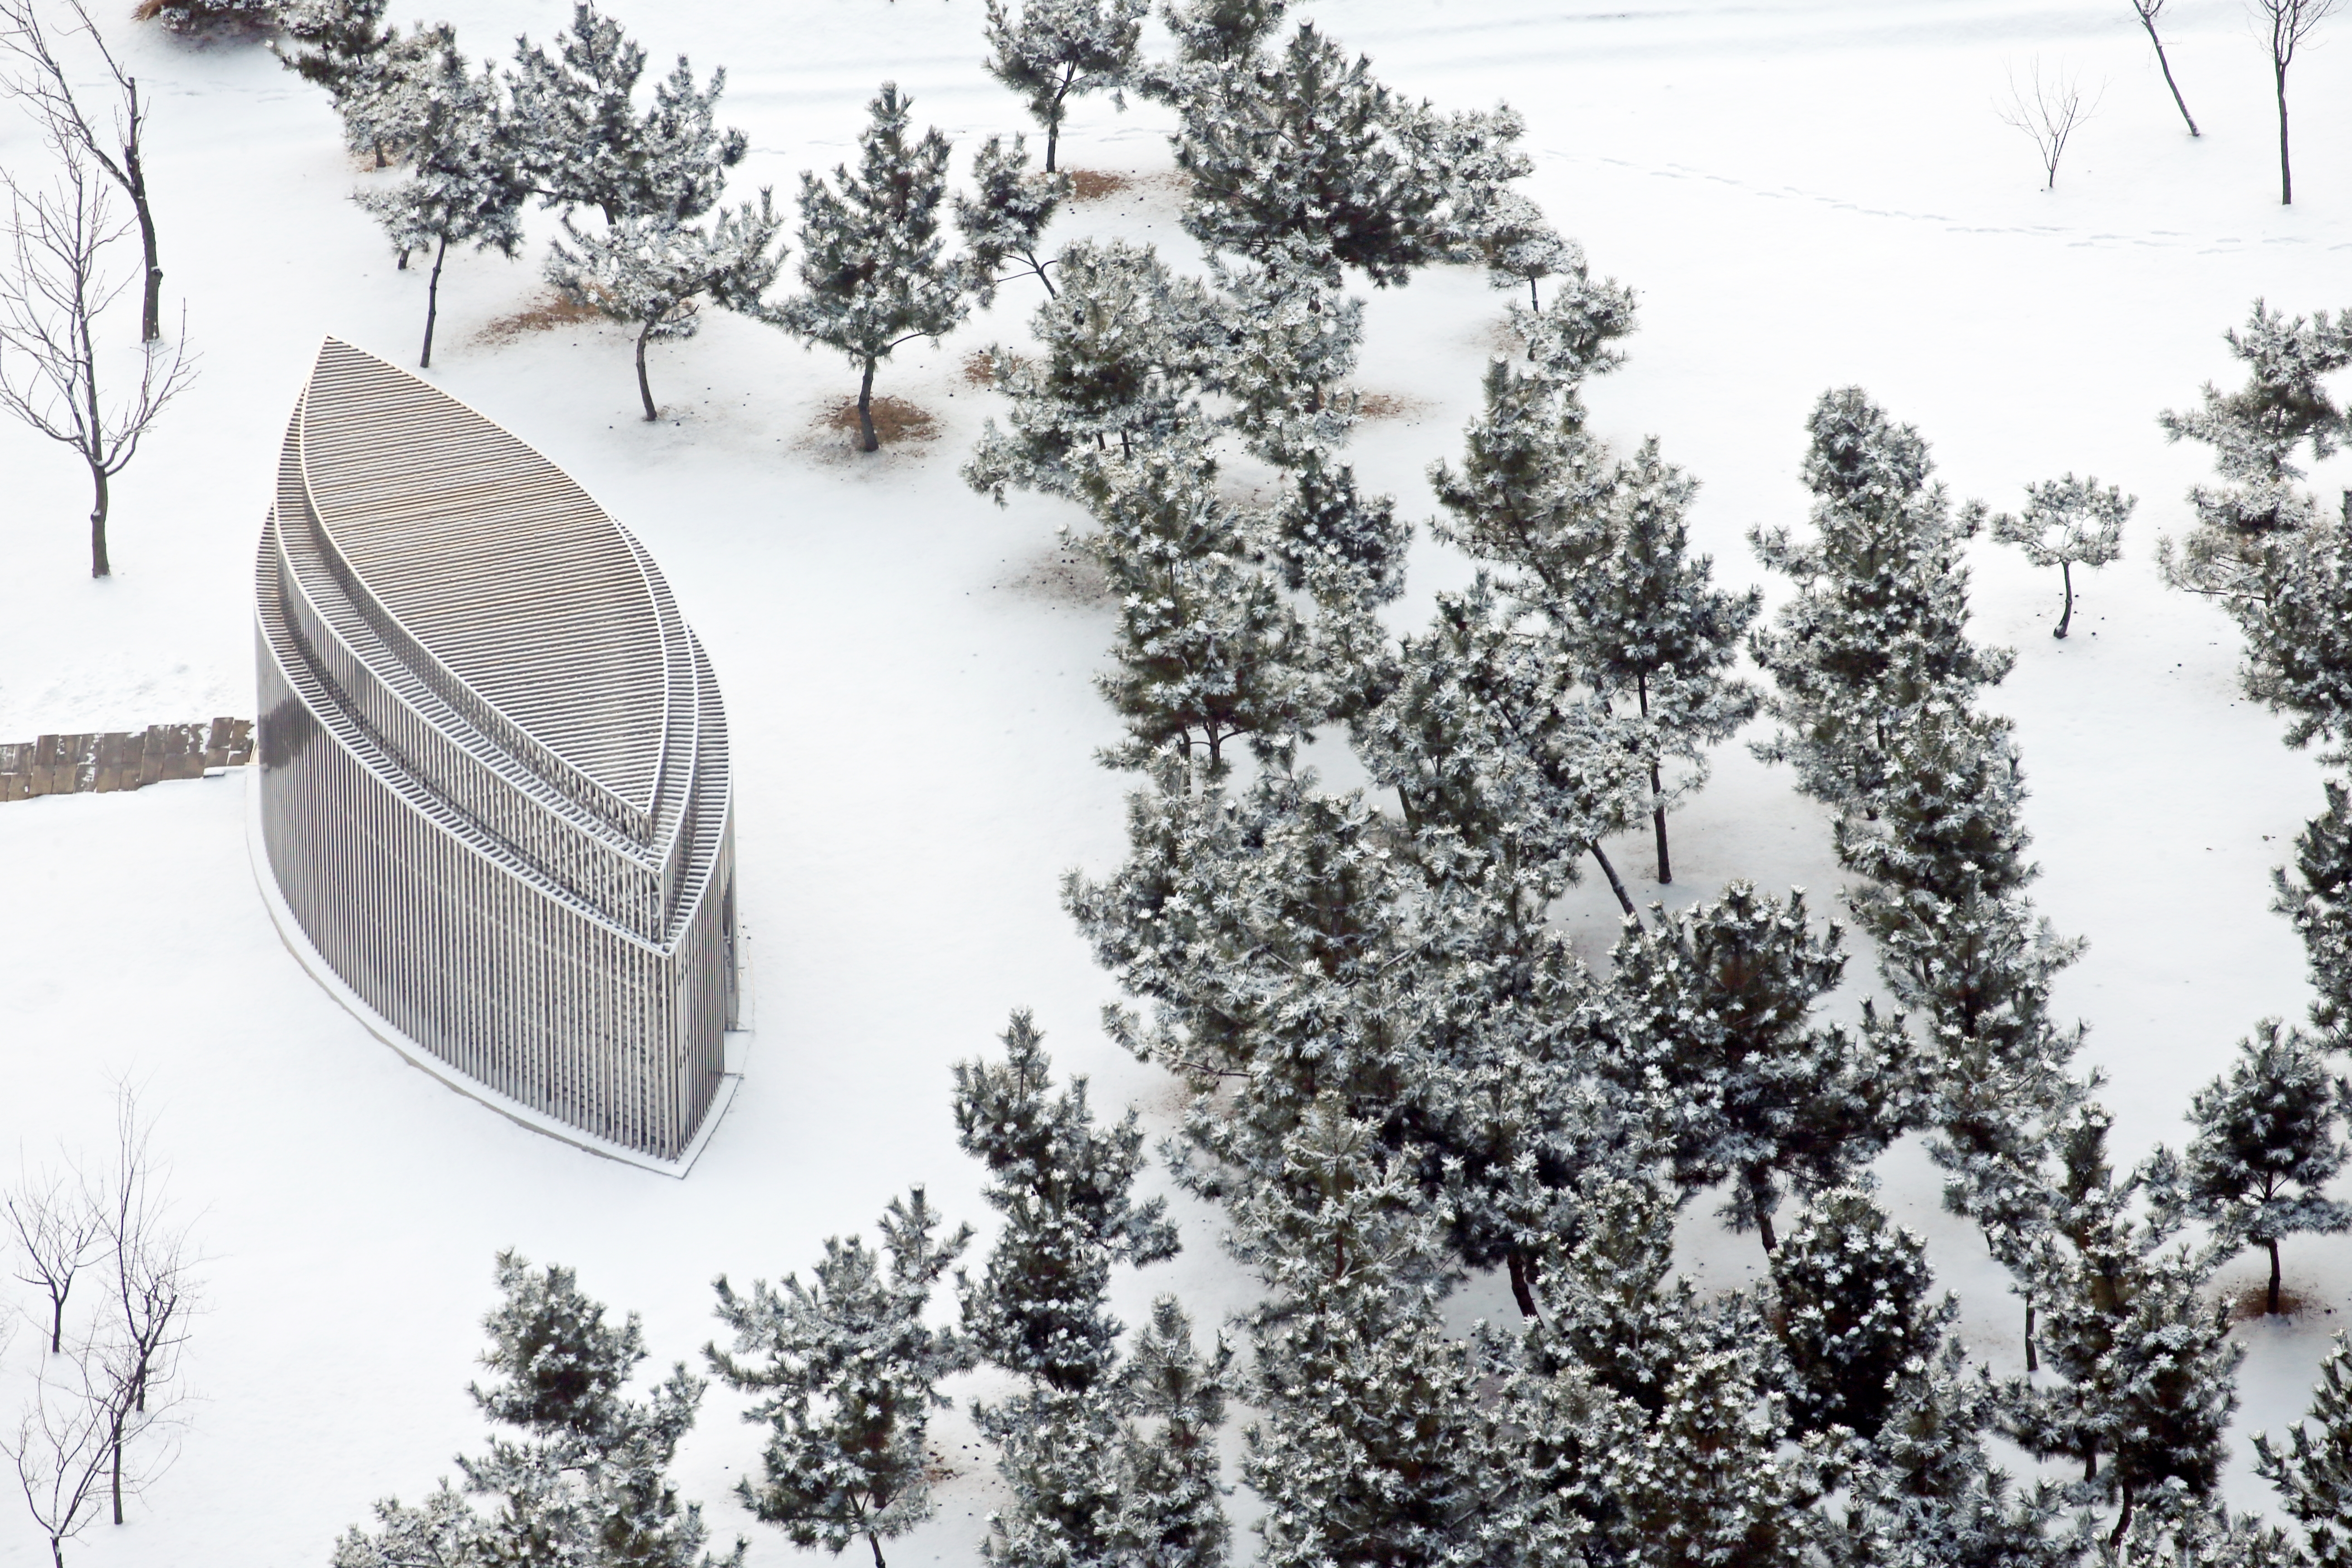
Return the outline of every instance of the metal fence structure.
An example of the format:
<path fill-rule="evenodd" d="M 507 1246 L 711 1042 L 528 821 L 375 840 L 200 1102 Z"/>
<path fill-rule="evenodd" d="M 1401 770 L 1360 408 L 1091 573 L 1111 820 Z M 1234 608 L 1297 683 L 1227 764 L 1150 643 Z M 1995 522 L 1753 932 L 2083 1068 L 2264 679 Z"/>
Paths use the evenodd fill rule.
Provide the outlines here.
<path fill-rule="evenodd" d="M 687 1150 L 719 1091 L 738 1005 L 731 793 L 724 716 L 709 664 L 644 548 L 553 464 L 473 410 L 398 368 L 330 338 L 322 347 L 289 425 L 257 571 L 259 827 L 271 875 L 317 954 L 358 996 L 425 1052 L 525 1108 L 642 1155 L 674 1161 Z"/>

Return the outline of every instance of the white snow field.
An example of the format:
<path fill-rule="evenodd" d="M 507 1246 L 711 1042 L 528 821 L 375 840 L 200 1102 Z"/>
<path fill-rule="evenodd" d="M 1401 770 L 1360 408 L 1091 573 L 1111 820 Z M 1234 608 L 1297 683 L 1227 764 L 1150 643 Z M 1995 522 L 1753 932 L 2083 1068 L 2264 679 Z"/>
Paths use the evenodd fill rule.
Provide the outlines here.
<path fill-rule="evenodd" d="M 650 544 L 715 659 L 734 727 L 743 907 L 755 953 L 759 1035 L 729 1119 L 685 1182 L 602 1161 L 515 1126 L 409 1068 L 339 1009 L 278 942 L 247 868 L 241 777 L 0 806 L 0 1151 L 100 1147 L 119 1078 L 139 1084 L 208 1258 L 182 1453 L 122 1527 L 93 1526 L 69 1562 L 204 1568 L 315 1564 L 379 1495 L 422 1493 L 482 1431 L 467 1397 L 497 1248 L 573 1265 L 598 1299 L 642 1313 L 656 1359 L 694 1358 L 712 1332 L 710 1279 L 781 1276 L 920 1181 L 953 1217 L 987 1220 L 949 1114 L 950 1062 L 990 1047 L 1010 1005 L 1034 1005 L 1059 1064 L 1166 1127 L 1178 1090 L 1105 1042 L 1095 1016 L 1114 993 L 1058 908 L 1060 873 L 1116 862 L 1125 782 L 1091 761 L 1114 727 L 1090 684 L 1111 626 L 1056 552 L 1067 508 L 1026 498 L 999 511 L 955 477 L 990 400 L 960 372 L 974 349 L 1023 333 L 1036 288 L 1020 284 L 940 348 L 903 351 L 879 384 L 937 416 L 939 438 L 861 458 L 816 421 L 856 386 L 845 365 L 734 317 L 654 356 L 661 423 L 641 422 L 623 332 L 596 324 L 485 334 L 544 298 L 537 251 L 450 260 L 433 380 L 537 445 Z M 2238 693 L 2234 630 L 2156 579 L 2154 537 L 2184 529 L 2204 452 L 2166 445 L 2154 416 L 2239 374 L 2220 340 L 2259 294 L 2291 313 L 2352 305 L 2352 15 L 2330 25 L 2295 68 L 2298 205 L 2279 207 L 2266 58 L 2234 0 L 2175 0 L 2174 65 L 2206 136 L 2187 137 L 2125 0 L 1332 0 L 1306 9 L 1401 89 L 1460 108 L 1507 99 L 1528 117 L 1537 197 L 1642 304 L 1629 365 L 1590 389 L 1598 426 L 1623 443 L 1651 433 L 1704 481 L 1696 533 L 1729 581 L 1759 578 L 1745 530 L 1804 518 L 1802 420 L 1823 388 L 1858 383 L 1926 434 L 1955 493 L 2014 507 L 2025 481 L 2087 469 L 2140 497 L 2124 563 L 2086 579 L 2073 638 L 2053 642 L 2058 584 L 1987 541 L 1976 547 L 1976 635 L 2021 654 L 1991 704 L 2019 722 L 2046 914 L 2092 945 L 2058 990 L 2108 1074 L 2119 1161 L 2182 1136 L 2185 1103 L 2255 1020 L 2307 1005 L 2299 945 L 2269 905 L 2268 872 L 2320 801 L 2318 768 Z M 250 42 L 190 46 L 121 20 L 114 30 L 156 103 L 151 155 L 171 310 L 184 298 L 203 376 L 116 488 L 113 581 L 88 579 L 82 480 L 70 453 L 0 427 L 0 739 L 252 711 L 249 566 L 285 417 L 323 333 L 414 363 L 424 296 L 348 195 L 360 181 L 325 99 Z M 677 50 L 730 71 L 722 118 L 751 134 L 734 197 L 848 156 L 870 93 L 894 77 L 960 145 L 1024 126 L 1017 103 L 981 70 L 981 0 L 613 1 L 659 68 Z M 1360 475 L 1425 517 L 1424 466 L 1454 451 L 1506 299 L 1465 269 L 1372 297 L 1362 385 L 1396 402 L 1354 440 Z M 1677 883 L 1654 889 L 1640 836 L 1612 848 L 1642 898 L 1699 899 L 1736 876 L 1836 901 L 1825 817 L 1735 743 L 1675 827 Z M 2352 1310 L 2352 1240 L 2291 1241 L 2290 1284 L 2317 1304 L 2286 1326 L 2251 1325 L 2231 1500 L 2263 1503 L 2242 1436 L 2298 1414 L 2326 1338 Z M 1929 1237 L 1975 1346 L 2011 1365 L 2018 1307 L 1909 1147 L 1884 1163 L 1892 1204 Z M 728 1495 L 761 1444 L 716 1390 L 681 1458 L 683 1489 L 763 1564 L 802 1557 Z M 2035 59 L 2106 85 L 2053 192 L 1992 100 Z M 971 1563 L 992 1482 L 961 1415 L 934 1428 L 954 1478 L 892 1563 Z M 1185 1255 L 1117 1285 L 1129 1321 L 1168 1288 L 1212 1321 L 1248 1297 L 1202 1209 L 1182 1204 Z M 1088 100 L 1063 142 L 1071 165 L 1150 174 L 1169 166 L 1162 115 Z M 1190 258 L 1164 179 L 1067 211 L 1061 230 L 1139 236 Z M 478 58 L 564 24 L 558 0 L 457 0 L 438 10 Z M 1761 1249 L 1719 1231 L 1703 1200 L 1685 1226 L 1690 1268 L 1723 1283 L 1753 1277 Z M 1614 934 L 1613 907 L 1595 882 L 1566 915 L 1595 960 Z M 46 1560 L 45 1543 L 0 1496 L 0 1563 Z M 1403 618 L 1465 569 L 1424 542 Z M 37 176 L 41 151 L 12 110 L 0 110 L 0 160 Z M 1473 1287 L 1463 1312 L 1508 1312 L 1506 1295 Z"/>

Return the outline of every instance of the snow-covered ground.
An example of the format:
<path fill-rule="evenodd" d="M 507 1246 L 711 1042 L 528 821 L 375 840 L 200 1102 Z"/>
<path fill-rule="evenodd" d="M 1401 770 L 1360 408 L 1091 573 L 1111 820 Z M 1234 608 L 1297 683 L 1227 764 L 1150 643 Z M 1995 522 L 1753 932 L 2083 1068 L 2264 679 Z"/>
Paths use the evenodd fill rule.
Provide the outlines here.
<path fill-rule="evenodd" d="M 522 1131 L 409 1069 L 335 1007 L 278 942 L 250 879 L 239 777 L 0 807 L 0 1147 L 95 1146 L 121 1077 L 141 1084 L 209 1258 L 183 1456 L 121 1530 L 95 1527 L 77 1563 L 313 1565 L 379 1494 L 421 1492 L 480 1431 L 465 1395 L 498 1247 L 576 1265 L 589 1291 L 643 1315 L 657 1358 L 692 1357 L 713 1331 L 709 1280 L 805 1268 L 825 1235 L 868 1226 L 891 1193 L 921 1181 L 954 1217 L 985 1219 L 948 1113 L 949 1063 L 987 1047 L 1010 1005 L 1034 1005 L 1059 1061 L 1164 1125 L 1176 1090 L 1103 1041 L 1094 1017 L 1112 992 L 1057 907 L 1059 873 L 1119 856 L 1121 781 L 1089 760 L 1113 727 L 1090 686 L 1111 622 L 1061 565 L 1055 503 L 992 508 L 954 476 L 989 401 L 960 374 L 974 348 L 1021 332 L 1034 290 L 1018 286 L 939 351 L 904 352 L 881 384 L 939 416 L 938 440 L 861 459 L 816 423 L 854 384 L 842 364 L 732 317 L 654 360 L 664 422 L 644 425 L 617 330 L 487 331 L 541 299 L 537 257 L 451 260 L 434 379 L 546 451 L 650 543 L 719 666 L 738 756 L 743 906 L 757 960 L 759 1037 L 733 1111 L 688 1182 L 609 1164 Z M 1977 635 L 2021 652 L 1994 704 L 2018 720 L 2046 913 L 2092 947 L 2058 992 L 2108 1072 L 2121 1158 L 2181 1134 L 2184 1104 L 2255 1019 L 2305 1007 L 2300 948 L 2268 906 L 2267 873 L 2319 801 L 2317 769 L 2238 694 L 2229 625 L 2156 582 L 2152 539 L 2182 527 L 2202 453 L 2165 445 L 2153 416 L 2236 373 L 2219 338 L 2258 294 L 2291 312 L 2352 304 L 2352 16 L 2297 65 L 2298 206 L 2278 207 L 2266 61 L 2234 0 L 2177 3 L 2174 67 L 2207 135 L 2189 140 L 2122 0 L 1331 0 L 1308 10 L 1400 89 L 1460 108 L 1506 98 L 1528 116 L 1537 197 L 1643 304 L 1631 364 L 1591 393 L 1600 428 L 1627 442 L 1652 431 L 1704 481 L 1696 529 L 1729 580 L 1758 577 L 1745 530 L 1803 518 L 1802 418 L 1822 388 L 1857 382 L 1927 434 L 1955 491 L 2013 506 L 2025 481 L 2088 469 L 2141 497 L 2124 563 L 2087 580 L 2074 638 L 2052 641 L 2057 584 L 1988 542 L 1977 553 Z M 158 106 L 152 137 L 168 303 L 184 297 L 203 376 L 117 488 L 112 582 L 87 579 L 80 477 L 70 454 L 0 427 L 0 738 L 251 711 L 248 567 L 286 412 L 322 333 L 412 362 L 424 301 L 348 195 L 357 179 L 325 100 L 251 45 L 187 46 L 123 23 L 118 31 Z M 1017 104 L 982 72 L 979 0 L 675 1 L 614 8 L 660 64 L 678 49 L 730 72 L 723 118 L 752 137 L 736 195 L 846 156 L 873 88 L 893 76 L 961 145 L 1021 126 Z M 1424 465 L 1454 450 L 1503 300 L 1458 271 L 1373 298 L 1362 385 L 1396 401 L 1354 444 L 1360 476 L 1425 515 Z M 1735 744 L 1676 829 L 1677 900 L 1740 877 L 1834 895 L 1825 819 Z M 2352 1291 L 2352 1243 L 2291 1243 L 2290 1281 L 2319 1304 L 2291 1325 L 2250 1328 L 2242 1432 L 2292 1419 Z M 2014 1352 L 2015 1310 L 1974 1238 L 1940 1216 L 1926 1162 L 1900 1149 L 1885 1163 L 1891 1198 L 1966 1298 L 1968 1331 L 1999 1363 Z M 2053 193 L 1992 100 L 2036 59 L 2107 84 Z M 768 1563 L 799 1555 L 726 1495 L 760 1445 L 717 1393 L 681 1461 L 686 1489 Z M 989 1479 L 960 1418 L 937 1429 L 954 1466 L 939 1516 L 893 1560 L 970 1562 Z M 1118 1284 L 1129 1317 L 1170 1287 L 1211 1319 L 1247 1294 L 1194 1206 L 1181 1259 Z M 1160 114 L 1087 102 L 1064 142 L 1074 165 L 1150 174 L 1168 165 Z M 1065 229 L 1140 237 L 1188 257 L 1167 182 L 1148 182 L 1067 214 Z M 441 10 L 477 56 L 563 24 L 557 0 L 462 0 Z M 1686 1227 L 1691 1268 L 1724 1282 L 1753 1276 L 1754 1239 L 1720 1237 L 1700 1205 Z M 1423 544 L 1406 616 L 1464 568 Z M 1570 913 L 1596 959 L 1615 928 L 1596 888 Z M 0 1563 L 37 1562 L 43 1543 L 0 1504 Z M 26 128 L 0 111 L 0 160 L 35 167 Z M 2240 1462 L 2232 1500 L 2267 1496 Z"/>

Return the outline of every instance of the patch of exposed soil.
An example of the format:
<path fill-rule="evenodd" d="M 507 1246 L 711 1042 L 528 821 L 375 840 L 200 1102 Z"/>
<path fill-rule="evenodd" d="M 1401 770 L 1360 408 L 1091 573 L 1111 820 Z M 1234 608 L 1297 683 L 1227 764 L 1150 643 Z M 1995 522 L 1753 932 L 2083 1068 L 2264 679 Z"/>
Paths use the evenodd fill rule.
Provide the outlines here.
<path fill-rule="evenodd" d="M 1023 363 L 1021 356 L 992 353 L 987 350 L 978 350 L 967 356 L 961 366 L 961 376 L 967 384 L 985 388 L 994 388 L 999 365 L 1009 368 Z"/>
<path fill-rule="evenodd" d="M 1138 176 L 1130 174 L 1104 171 L 1076 169 L 1065 172 L 1070 186 L 1070 199 L 1079 204 L 1106 199 L 1138 184 Z"/>
<path fill-rule="evenodd" d="M 1013 571 L 995 585 L 1003 591 L 1055 603 L 1088 606 L 1108 603 L 1112 594 L 1110 583 L 1100 565 L 1088 553 L 1067 540 L 1058 540 L 1040 554 L 1024 563 L 1007 563 Z"/>
<path fill-rule="evenodd" d="M 879 395 L 871 400 L 871 414 L 878 438 L 885 447 L 925 442 L 936 439 L 940 432 L 937 420 L 930 413 L 905 399 Z M 860 423 L 855 397 L 845 399 L 818 418 L 819 428 L 846 433 L 853 445 L 860 438 Z"/>
<path fill-rule="evenodd" d="M 2231 1321 L 2255 1321 L 2267 1315 L 2268 1291 L 2266 1279 L 2253 1282 L 2227 1298 Z M 2282 1321 L 2300 1317 L 2315 1304 L 2313 1299 L 2299 1292 L 2291 1282 L 2283 1280 L 2280 1304 Z"/>
<path fill-rule="evenodd" d="M 602 315 L 592 303 L 551 291 L 524 310 L 491 321 L 478 332 L 477 341 L 496 345 L 510 344 L 528 333 L 602 320 Z"/>
<path fill-rule="evenodd" d="M 1357 395 L 1356 411 L 1360 418 L 1366 421 L 1401 419 L 1411 420 L 1418 418 L 1429 411 L 1431 405 L 1423 400 L 1404 395 L 1381 392 L 1359 392 Z"/>

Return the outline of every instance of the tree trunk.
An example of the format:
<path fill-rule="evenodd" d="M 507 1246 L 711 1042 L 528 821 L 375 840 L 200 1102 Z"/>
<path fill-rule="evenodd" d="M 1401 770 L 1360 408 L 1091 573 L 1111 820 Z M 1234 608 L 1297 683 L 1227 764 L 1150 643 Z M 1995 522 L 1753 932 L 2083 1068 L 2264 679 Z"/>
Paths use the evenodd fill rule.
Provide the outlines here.
<path fill-rule="evenodd" d="M 2186 107 L 2185 102 L 2169 68 L 2168 59 L 2152 19 L 2143 13 L 2141 18 L 2158 55 L 2160 69 L 2192 136 L 2199 138 L 2201 134 Z"/>
<path fill-rule="evenodd" d="M 428 286 L 428 310 L 423 342 L 420 368 L 429 368 L 437 309 L 437 287 L 446 258 L 447 240 L 445 235 L 439 242 Z"/>
<path fill-rule="evenodd" d="M 1657 866 L 1657 881 L 1662 885 L 1671 885 L 1672 876 L 1660 767 L 1654 762 L 1649 771 L 1654 798 L 1654 822 Z M 1645 676 L 1637 676 L 1637 694 L 1642 716 L 1646 720 L 1649 716 Z"/>
<path fill-rule="evenodd" d="M 1625 915 L 1640 925 L 1636 908 L 1613 866 L 1596 838 L 1590 846 L 1591 853 L 1602 870 Z"/>
<path fill-rule="evenodd" d="M 1769 1254 L 1777 1249 L 1777 1236 L 1767 1202 L 1769 1195 L 1769 1179 L 1764 1167 L 1750 1167 L 1747 1176 L 1759 1235 L 1763 1246 Z"/>
<path fill-rule="evenodd" d="M 142 303 L 142 342 L 152 342 L 160 340 L 160 292 L 163 275 L 159 261 L 156 232 L 144 179 L 138 142 L 140 119 L 134 77 L 127 83 L 131 100 L 130 126 L 123 149 L 124 183 L 131 198 L 142 240 L 145 268 L 145 279 Z"/>
<path fill-rule="evenodd" d="M 657 411 L 650 394 L 646 358 L 648 339 L 659 316 L 645 322 L 636 341 L 635 349 L 636 374 L 646 422 L 656 422 Z"/>
<path fill-rule="evenodd" d="M 866 1535 L 876 1568 L 887 1568 L 877 1534 L 869 1531 Z"/>
<path fill-rule="evenodd" d="M 1538 1319 L 1538 1313 L 1532 1293 L 1527 1259 L 1519 1251 L 1514 1250 L 1507 1254 L 1506 1259 L 1510 1286 L 1516 1304 L 1525 1319 L 1531 1321 Z"/>
<path fill-rule="evenodd" d="M 2098 1456 L 2095 1447 L 2086 1444 L 2084 1451 L 2084 1480 L 2089 1481 L 2097 1479 Z"/>
<path fill-rule="evenodd" d="M 2273 1238 L 2266 1242 L 2270 1263 L 2267 1299 L 2267 1314 L 2274 1316 L 2281 1314 L 2282 1284 L 2279 1243 Z"/>
<path fill-rule="evenodd" d="M 110 487 L 107 474 L 101 466 L 92 462 L 90 468 L 93 489 L 93 500 L 90 513 L 91 576 L 102 579 L 110 575 L 110 565 L 107 544 L 106 527 L 110 508 Z"/>
<path fill-rule="evenodd" d="M 111 1439 L 111 1469 L 110 1481 L 112 1513 L 112 1522 L 119 1527 L 125 1522 L 122 1498 L 122 1438 L 121 1423 L 118 1419 Z"/>
<path fill-rule="evenodd" d="M 2120 1546 L 2128 1530 L 2134 1515 L 2135 1498 L 2132 1489 L 2127 1486 L 2121 1489 L 2121 1507 L 2116 1523 L 2108 1540 L 2108 1545 L 2111 1550 Z"/>
<path fill-rule="evenodd" d="M 2289 120 L 2285 91 L 2286 70 L 2284 63 L 2275 67 L 2276 93 L 2279 126 L 2279 143 L 2281 172 L 2282 205 L 2293 204 L 2289 132 Z"/>
<path fill-rule="evenodd" d="M 2035 1331 L 2036 1326 L 2036 1306 L 2030 1300 L 2026 1304 L 2024 1346 L 2027 1370 L 2030 1374 L 2039 1371 Z"/>
<path fill-rule="evenodd" d="M 869 453 L 878 451 L 879 440 L 871 415 L 872 388 L 876 368 L 876 360 L 870 356 L 866 359 L 857 405 L 861 434 L 861 450 Z"/>

